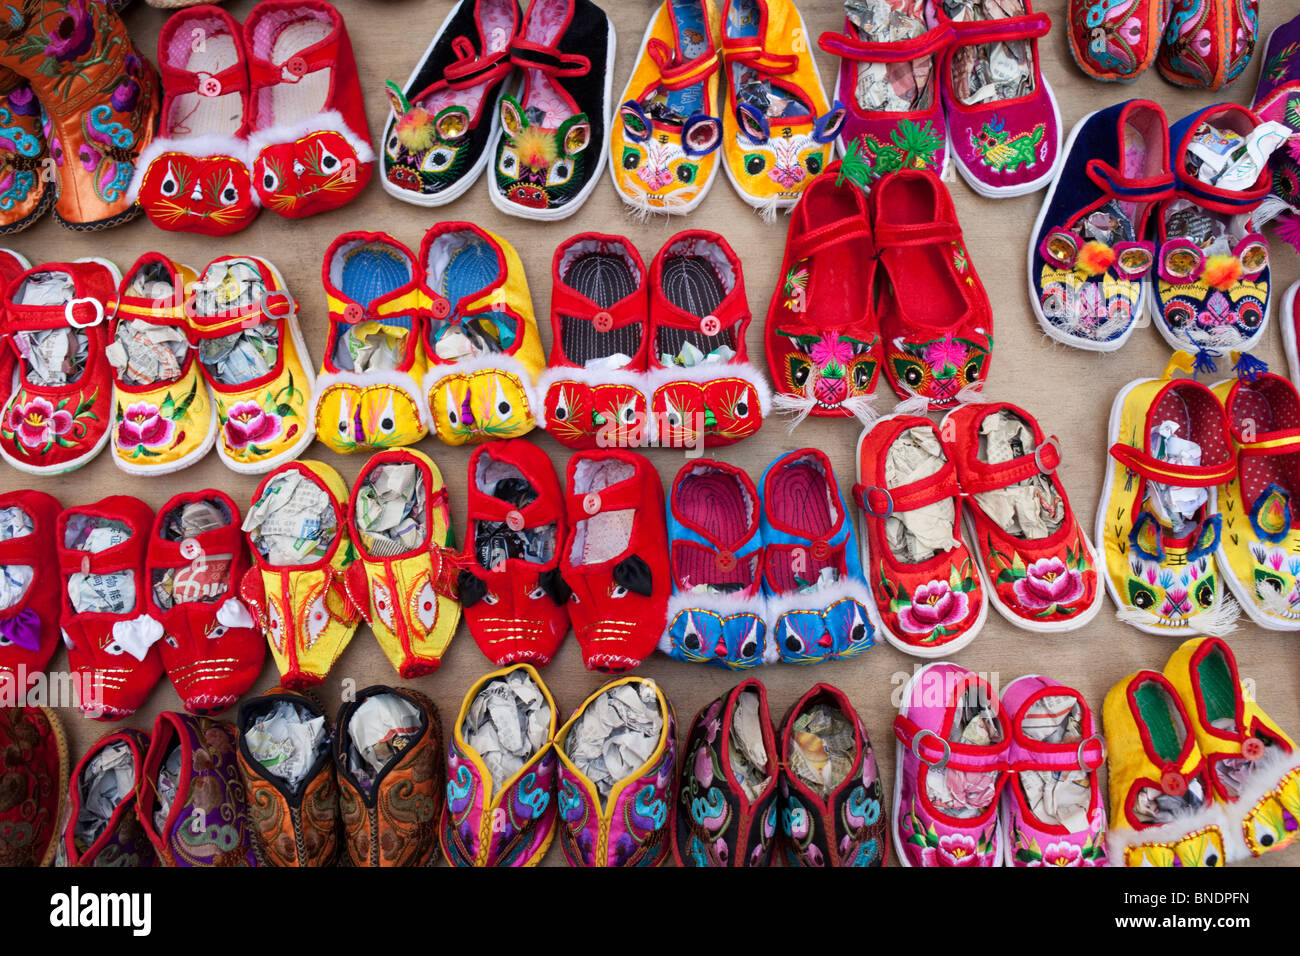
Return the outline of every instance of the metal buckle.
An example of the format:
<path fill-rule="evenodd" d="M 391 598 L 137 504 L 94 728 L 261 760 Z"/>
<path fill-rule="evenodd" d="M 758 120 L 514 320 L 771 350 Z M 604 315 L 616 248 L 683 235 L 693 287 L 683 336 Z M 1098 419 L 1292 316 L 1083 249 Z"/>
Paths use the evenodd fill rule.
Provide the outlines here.
<path fill-rule="evenodd" d="M 1107 759 L 1107 749 L 1104 737 L 1097 732 L 1080 742 L 1077 749 L 1076 756 L 1080 770 L 1086 773 L 1092 773 L 1104 765 Z M 1096 767 L 1089 767 L 1085 761 L 1084 751 L 1088 744 L 1097 740 L 1101 749 L 1100 761 Z"/>
<path fill-rule="evenodd" d="M 294 298 L 285 290 L 272 290 L 264 293 L 260 302 L 260 310 L 265 317 L 274 321 L 294 315 L 297 311 L 297 304 Z M 276 315 L 271 309 L 272 302 L 283 302 L 287 307 L 287 311 L 281 315 Z"/>
<path fill-rule="evenodd" d="M 1055 469 L 1045 468 L 1041 455 L 1044 448 L 1051 447 L 1055 449 L 1059 460 L 1061 456 L 1060 444 L 1056 436 L 1050 436 L 1034 449 L 1033 456 L 1034 461 L 1040 472 L 1045 475 L 1052 474 Z"/>
<path fill-rule="evenodd" d="M 874 486 L 865 489 L 862 495 L 862 501 L 864 509 L 867 513 L 874 517 L 882 519 L 891 516 L 894 512 L 895 508 L 892 495 L 887 488 Z M 884 495 L 888 503 L 887 509 L 883 512 L 877 512 L 870 506 L 871 496 L 872 492 L 879 492 Z"/>
<path fill-rule="evenodd" d="M 934 770 L 941 770 L 945 768 L 951 756 L 951 751 L 948 742 L 941 737 L 935 732 L 929 729 L 921 729 L 914 737 L 911 747 L 911 751 L 916 758 Z M 919 751 L 919 744 L 926 736 L 931 736 L 937 739 L 943 746 L 943 756 L 938 762 L 932 763 L 924 758 Z"/>

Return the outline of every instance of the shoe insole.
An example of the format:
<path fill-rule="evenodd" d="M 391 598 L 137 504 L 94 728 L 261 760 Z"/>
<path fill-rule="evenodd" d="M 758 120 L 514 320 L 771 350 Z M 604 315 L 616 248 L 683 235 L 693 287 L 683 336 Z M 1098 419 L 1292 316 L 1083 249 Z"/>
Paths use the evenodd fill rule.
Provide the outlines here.
<path fill-rule="evenodd" d="M 738 91 L 738 102 L 749 102 L 768 118 L 808 115 L 812 110 L 796 90 L 763 76 L 746 64 L 738 63 L 732 66 L 734 88 Z M 765 38 L 759 37 L 761 14 L 757 0 L 733 0 L 724 28 L 727 36 L 733 38 L 758 38 L 762 43 Z"/>
<path fill-rule="evenodd" d="M 1197 667 L 1197 677 L 1208 720 L 1212 723 L 1224 719 L 1235 720 L 1236 712 L 1236 687 L 1226 660 L 1222 653 L 1214 652 L 1205 656 Z"/>
<path fill-rule="evenodd" d="M 304 75 L 295 83 L 281 82 L 270 88 L 271 121 L 276 124 L 296 124 L 315 117 L 324 110 L 332 83 L 333 71 L 329 66 Z M 273 64 L 281 65 L 300 52 L 326 39 L 332 33 L 332 26 L 326 21 L 305 14 L 303 19 L 288 22 L 280 29 L 271 46 L 270 59 Z"/>
<path fill-rule="evenodd" d="M 386 296 L 411 281 L 410 261 L 384 244 L 361 244 L 345 252 L 338 280 L 338 290 L 364 308 L 368 308 L 373 302 Z M 378 321 L 391 326 L 411 329 L 412 323 L 410 316 L 386 316 Z"/>
<path fill-rule="evenodd" d="M 837 242 L 818 248 L 811 258 L 811 269 L 804 292 L 805 308 L 816 300 L 819 310 L 806 309 L 801 318 L 816 322 L 820 316 L 825 316 L 827 326 L 840 327 L 847 322 L 855 322 L 865 316 L 871 304 L 867 301 L 872 257 L 868 239 L 864 238 Z M 810 190 L 798 214 L 805 229 L 812 230 L 849 219 L 861 218 L 861 210 L 846 189 L 818 189 Z"/>
<path fill-rule="evenodd" d="M 465 232 L 444 236 L 436 242 L 427 267 L 427 279 L 431 287 L 450 302 L 453 308 L 462 300 L 478 295 L 498 280 L 501 267 L 496 251 L 477 234 Z M 430 335 L 435 342 L 454 327 L 469 337 L 476 351 L 504 352 L 513 346 L 518 332 L 517 322 L 505 311 L 491 311 L 460 321 L 451 319 L 434 322 Z"/>
<path fill-rule="evenodd" d="M 487 58 L 505 50 L 513 37 L 514 0 L 482 0 L 476 12 L 480 21 L 483 40 L 482 58 Z M 472 87 L 456 89 L 445 87 L 413 103 L 435 116 L 449 105 L 465 106 L 472 118 L 478 113 L 481 101 L 491 83 L 486 80 Z M 413 85 L 412 95 L 416 95 L 442 78 L 441 71 L 422 69 Z M 439 46 L 448 45 L 455 39 L 449 32 L 443 36 Z M 471 42 L 478 46 L 478 37 L 470 36 Z"/>
<path fill-rule="evenodd" d="M 603 253 L 589 253 L 574 259 L 562 278 L 565 283 L 604 310 L 637 292 L 639 280 L 622 256 Z M 561 316 L 561 340 L 564 353 L 570 360 L 579 365 L 617 354 L 632 356 L 639 350 L 643 327 L 634 323 L 600 332 L 590 321 Z"/>
<path fill-rule="evenodd" d="M 181 94 L 174 98 L 163 129 L 165 135 L 181 138 L 211 134 L 228 136 L 238 133 L 243 121 L 243 101 L 238 91 L 208 97 L 196 91 Z M 228 34 L 215 32 L 215 25 L 221 22 L 214 19 L 208 26 L 202 43 L 193 43 L 187 30 L 177 37 L 177 42 L 183 41 L 188 55 L 179 65 L 191 74 L 205 73 L 215 76 L 236 65 L 239 58 L 239 50 L 233 37 Z M 196 24 L 195 29 L 204 29 L 202 25 Z"/>
<path fill-rule="evenodd" d="M 1294 453 L 1283 455 L 1252 455 L 1244 458 L 1240 476 L 1243 496 L 1247 507 L 1251 508 L 1269 484 L 1275 484 L 1294 500 L 1296 474 L 1300 468 L 1300 456 Z M 1242 427 L 1249 423 L 1257 435 L 1300 427 L 1300 417 L 1293 408 L 1289 415 L 1285 410 L 1276 408 L 1267 395 L 1256 389 L 1244 387 L 1238 389 L 1232 408 L 1235 426 Z"/>
<path fill-rule="evenodd" d="M 679 485 L 675 510 L 692 528 L 714 543 L 725 545 L 732 544 L 744 536 L 754 522 L 753 505 L 735 478 L 725 474 L 710 471 L 688 475 Z M 696 584 L 729 585 L 725 590 L 733 590 L 750 583 L 753 575 L 753 561 L 740 561 L 728 572 L 719 568 L 714 550 L 688 545 L 673 551 L 674 569 L 679 580 Z"/>
<path fill-rule="evenodd" d="M 713 313 L 726 297 L 726 287 L 708 259 L 702 256 L 679 255 L 666 257 L 662 271 L 663 294 L 676 306 L 692 315 L 702 318 Z M 659 326 L 654 345 L 657 355 L 678 355 L 684 344 L 688 343 L 706 354 L 724 345 L 735 350 L 735 339 L 731 328 L 723 328 L 716 335 L 707 336 L 697 328 L 685 329 Z"/>
<path fill-rule="evenodd" d="M 541 70 L 529 69 L 524 71 L 522 82 L 527 85 L 527 92 L 521 104 L 531 125 L 554 130 L 574 113 L 561 92 Z M 567 22 L 570 13 L 568 0 L 535 0 L 527 11 L 523 34 L 526 41 L 546 47 L 555 46 L 559 41 L 560 27 Z M 593 51 L 586 53 L 592 58 L 593 70 L 602 70 L 604 51 Z"/>
<path fill-rule="evenodd" d="M 1207 465 L 1227 460 L 1231 453 L 1225 442 L 1223 430 L 1219 426 L 1222 413 L 1221 406 L 1212 394 L 1199 389 L 1185 388 L 1175 388 L 1167 391 L 1158 404 L 1152 420 L 1157 425 L 1167 420 L 1175 422 L 1178 426 L 1177 436 L 1195 442 L 1201 448 L 1201 465 Z"/>
<path fill-rule="evenodd" d="M 906 304 L 904 312 L 912 322 L 938 330 L 946 330 L 963 318 L 968 311 L 967 302 L 953 274 L 948 244 L 928 243 L 907 248 L 905 267 L 881 270 L 895 282 L 906 281 L 906 286 L 892 289 L 891 294 Z M 880 197 L 882 209 L 888 209 L 885 217 L 891 225 L 905 226 L 934 224 L 938 202 L 934 189 L 927 180 L 889 179 L 877 187 L 888 191 L 888 195 Z M 910 290 L 926 290 L 923 295 L 908 294 Z M 883 288 L 877 288 L 877 298 L 887 293 Z"/>
<path fill-rule="evenodd" d="M 826 478 L 820 468 L 805 460 L 785 465 L 777 472 L 765 502 L 773 522 L 783 529 L 795 529 L 795 533 L 810 538 L 822 537 L 832 529 L 834 518 Z M 779 593 L 788 593 L 815 583 L 824 567 L 835 567 L 831 559 L 817 560 L 808 548 L 798 549 L 798 562 L 793 551 L 775 548 L 768 551 L 766 571 L 770 586 Z"/>
<path fill-rule="evenodd" d="M 1158 684 L 1147 682 L 1140 685 L 1134 695 L 1138 708 L 1140 719 L 1147 729 L 1157 756 L 1164 762 L 1174 762 L 1178 757 L 1182 748 L 1184 729 L 1180 727 L 1165 689 Z"/>

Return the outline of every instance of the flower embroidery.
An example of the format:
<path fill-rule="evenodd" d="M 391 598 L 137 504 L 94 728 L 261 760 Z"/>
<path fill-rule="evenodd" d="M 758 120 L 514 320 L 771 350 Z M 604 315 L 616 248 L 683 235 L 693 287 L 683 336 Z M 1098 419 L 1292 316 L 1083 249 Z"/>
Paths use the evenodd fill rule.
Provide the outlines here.
<path fill-rule="evenodd" d="M 964 362 L 968 351 L 967 346 L 962 342 L 949 337 L 933 340 L 926 346 L 924 352 L 924 358 L 936 375 L 943 374 L 945 370 L 960 368 Z"/>
<path fill-rule="evenodd" d="M 1013 590 L 1016 596 L 1025 607 L 1036 610 L 1058 605 L 1069 605 L 1081 597 L 1084 591 L 1082 576 L 1078 571 L 1069 569 L 1061 558 L 1054 556 L 1038 559 L 1026 567 L 1026 576 L 1014 583 Z"/>
<path fill-rule="evenodd" d="M 39 396 L 24 405 L 17 401 L 10 409 L 8 427 L 23 445 L 30 448 L 39 448 L 49 445 L 72 428 L 73 416 L 60 406 L 56 408 L 51 402 Z"/>
<path fill-rule="evenodd" d="M 59 19 L 54 29 L 48 36 L 48 40 L 44 50 L 46 56 L 64 63 L 78 59 L 90 50 L 95 36 L 94 21 L 89 8 L 89 0 L 75 0 L 69 6 L 65 15 Z"/>
<path fill-rule="evenodd" d="M 911 604 L 899 610 L 898 619 L 902 628 L 912 634 L 931 635 L 938 630 L 957 625 L 966 617 L 969 609 L 969 597 L 962 591 L 954 591 L 948 581 L 936 580 L 920 586 L 913 592 Z"/>
<path fill-rule="evenodd" d="M 948 834 L 940 836 L 937 847 L 927 847 L 923 852 L 923 864 L 927 866 L 964 867 L 981 865 L 975 839 L 963 834 Z"/>
<path fill-rule="evenodd" d="M 810 355 L 814 362 L 825 368 L 845 366 L 852 359 L 853 351 L 851 344 L 831 335 L 823 335 L 819 341 L 811 347 Z"/>
<path fill-rule="evenodd" d="M 224 436 L 227 443 L 232 449 L 241 450 L 252 445 L 261 445 L 277 437 L 281 431 L 281 418 L 277 415 L 266 411 L 255 401 L 241 401 L 229 408 L 224 426 Z"/>
<path fill-rule="evenodd" d="M 147 402 L 137 402 L 128 406 L 118 424 L 117 439 L 119 446 L 125 448 L 136 448 L 140 446 L 165 446 L 170 442 L 175 431 L 174 423 L 163 416 L 160 408 Z"/>

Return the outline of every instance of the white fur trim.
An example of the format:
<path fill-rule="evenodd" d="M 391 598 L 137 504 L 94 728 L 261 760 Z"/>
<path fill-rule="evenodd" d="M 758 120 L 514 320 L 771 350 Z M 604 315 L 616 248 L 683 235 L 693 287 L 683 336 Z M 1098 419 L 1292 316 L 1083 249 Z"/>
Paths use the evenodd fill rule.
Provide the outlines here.
<path fill-rule="evenodd" d="M 615 369 L 590 369 L 583 367 L 546 367 L 538 378 L 536 387 L 537 405 L 535 412 L 535 421 L 539 428 L 546 429 L 545 404 L 547 393 L 557 383 L 574 382 L 591 386 L 614 384 L 630 386 L 643 395 L 648 410 L 650 396 L 647 387 L 646 373 L 631 371 L 625 368 Z"/>
<path fill-rule="evenodd" d="M 1124 852 L 1127 848 L 1147 844 L 1176 842 L 1191 833 L 1208 826 L 1216 826 L 1223 835 L 1225 847 L 1225 857 L 1229 854 L 1230 824 L 1220 804 L 1213 802 L 1201 810 L 1177 818 L 1171 822 L 1138 830 L 1111 826 L 1107 834 L 1107 849 L 1110 867 L 1125 867 Z M 1123 808 L 1116 808 L 1121 813 Z"/>
<path fill-rule="evenodd" d="M 342 134 L 355 151 L 360 162 L 369 163 L 375 161 L 375 155 L 370 144 L 350 128 L 339 111 L 329 110 L 294 124 L 277 124 L 263 130 L 256 131 L 249 136 L 248 147 L 250 165 L 267 146 L 296 141 L 314 132 L 333 131 Z"/>
<path fill-rule="evenodd" d="M 1267 793 L 1278 786 L 1282 778 L 1292 771 L 1300 769 L 1300 749 L 1289 753 L 1276 746 L 1273 751 L 1252 765 L 1251 772 L 1246 784 L 1236 801 L 1222 807 L 1228 823 L 1225 833 L 1225 847 L 1229 863 L 1251 859 L 1252 855 L 1246 843 L 1243 829 L 1246 817 Z"/>
<path fill-rule="evenodd" d="M 831 585 L 806 592 L 784 595 L 771 595 L 766 598 L 766 612 L 769 632 L 774 632 L 777 624 L 784 615 L 792 611 L 805 610 L 824 611 L 845 598 L 851 598 L 866 607 L 871 605 L 870 593 L 865 584 L 850 578 L 845 578 Z"/>
<path fill-rule="evenodd" d="M 206 134 L 192 137 L 154 139 L 136 159 L 134 174 L 126 196 L 133 204 L 138 198 L 138 193 L 144 177 L 152 163 L 166 153 L 176 153 L 194 157 L 206 158 L 227 156 L 249 167 L 254 154 L 250 154 L 248 141 L 232 135 Z M 252 190 L 253 203 L 261 205 L 256 190 Z"/>
<path fill-rule="evenodd" d="M 415 403 L 421 423 L 427 430 L 431 430 L 431 417 L 427 406 L 426 397 L 410 374 L 391 370 L 377 370 L 363 373 L 345 371 L 322 373 L 317 377 L 311 412 L 313 420 L 317 418 L 319 405 L 325 391 L 333 385 L 351 385 L 361 388 L 387 386 L 404 393 Z"/>

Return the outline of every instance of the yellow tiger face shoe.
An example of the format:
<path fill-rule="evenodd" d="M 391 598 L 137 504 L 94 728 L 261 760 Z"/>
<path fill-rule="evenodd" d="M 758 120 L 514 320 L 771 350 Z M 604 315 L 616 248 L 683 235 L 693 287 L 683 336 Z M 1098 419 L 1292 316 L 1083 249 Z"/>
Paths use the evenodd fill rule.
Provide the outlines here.
<path fill-rule="evenodd" d="M 1266 372 L 1252 380 L 1240 379 L 1217 383 L 1212 390 L 1226 408 L 1238 462 L 1236 474 L 1218 489 L 1218 504 L 1224 520 L 1217 558 L 1225 581 L 1248 616 L 1263 628 L 1278 631 L 1300 630 L 1300 512 L 1295 503 L 1295 492 L 1300 489 L 1300 395 L 1288 379 Z"/>
<path fill-rule="evenodd" d="M 806 185 L 831 163 L 834 141 L 844 123 L 847 114 L 842 104 L 829 105 L 811 50 L 814 43 L 793 0 L 727 0 L 722 19 L 724 70 L 723 157 L 727 174 L 743 200 L 768 217 L 797 203 Z"/>
<path fill-rule="evenodd" d="M 316 433 L 323 444 L 341 454 L 406 446 L 418 442 L 429 432 L 428 415 L 421 384 L 428 367 L 422 332 L 424 300 L 418 287 L 415 254 L 387 234 L 355 232 L 339 236 L 325 255 L 323 281 L 329 309 L 330 333 L 316 385 L 313 417 Z"/>
<path fill-rule="evenodd" d="M 1105 579 L 1119 619 L 1149 633 L 1176 636 L 1229 633 L 1240 610 L 1224 590 L 1216 557 L 1222 530 L 1215 489 L 1235 474 L 1236 465 L 1223 406 L 1208 388 L 1190 379 L 1172 379 L 1173 361 L 1164 378 L 1137 380 L 1120 391 L 1112 408 L 1109 430 L 1110 456 L 1097 517 L 1096 542 L 1106 558 Z"/>
<path fill-rule="evenodd" d="M 521 436 L 534 428 L 534 384 L 546 364 L 524 270 L 516 251 L 501 238 L 469 222 L 440 223 L 427 233 L 419 255 L 428 320 L 424 333 L 429 369 L 423 380 L 433 429 L 443 442 L 455 446 Z"/>
<path fill-rule="evenodd" d="M 610 172 L 620 197 L 636 210 L 684 215 L 695 209 L 707 194 L 718 171 L 723 127 L 717 75 L 720 68 L 720 11 L 714 0 L 666 0 L 652 16 L 642 43 L 640 55 L 611 126 L 609 148 Z"/>
<path fill-rule="evenodd" d="M 191 287 L 185 305 L 203 376 L 212 390 L 219 428 L 218 455 L 236 473 L 262 474 L 298 456 L 314 438 L 311 398 L 315 381 L 297 317 L 298 306 L 275 267 L 265 260 L 254 256 L 225 256 L 211 262 Z"/>
<path fill-rule="evenodd" d="M 158 253 L 149 251 L 134 263 L 121 283 L 106 356 L 114 372 L 114 418 L 111 435 L 114 464 L 131 475 L 167 474 L 183 469 L 201 459 L 212 448 L 217 436 L 217 420 L 210 392 L 188 340 L 188 322 L 184 307 L 187 287 L 198 278 L 193 270 Z"/>
<path fill-rule="evenodd" d="M 462 610 L 456 594 L 456 543 L 451 523 L 447 489 L 435 463 L 416 449 L 378 452 L 365 464 L 354 485 L 348 508 L 348 532 L 359 556 L 349 569 L 346 584 L 352 602 L 366 618 L 386 655 L 405 680 L 435 672 L 456 630 Z"/>
<path fill-rule="evenodd" d="M 1228 823 L 1210 785 L 1206 761 L 1199 750 L 1192 725 L 1173 685 L 1161 673 L 1145 670 L 1127 676 L 1110 690 L 1102 707 L 1107 749 L 1110 803 L 1108 853 L 1113 866 L 1219 867 L 1224 865 Z"/>
<path fill-rule="evenodd" d="M 363 617 L 346 594 L 345 577 L 357 554 L 348 532 L 344 502 L 349 494 L 341 476 L 329 466 L 315 461 L 293 461 L 279 468 L 259 485 L 242 526 L 248 537 L 254 564 L 241 581 L 240 593 L 267 638 L 285 687 L 298 690 L 320 684 L 349 642 Z"/>
<path fill-rule="evenodd" d="M 1199 748 L 1206 761 L 1209 781 L 1228 819 L 1228 860 L 1234 861 L 1289 847 L 1300 835 L 1300 758 L 1293 741 L 1260 707 L 1241 680 L 1233 651 L 1219 638 L 1199 638 L 1185 642 L 1168 660 L 1163 673 L 1182 699 Z"/>

